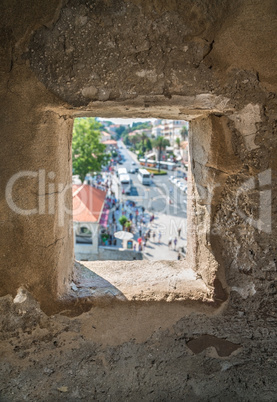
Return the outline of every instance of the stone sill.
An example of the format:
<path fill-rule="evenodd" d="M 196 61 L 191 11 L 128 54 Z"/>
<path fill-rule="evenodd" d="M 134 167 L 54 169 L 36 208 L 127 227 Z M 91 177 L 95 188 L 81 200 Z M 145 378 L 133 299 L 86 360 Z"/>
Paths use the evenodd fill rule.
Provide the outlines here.
<path fill-rule="evenodd" d="M 181 302 L 189 306 L 199 306 L 199 311 L 203 312 L 203 307 L 220 307 L 213 299 L 213 289 L 207 287 L 203 280 L 190 268 L 187 266 L 186 261 L 89 261 L 75 262 L 74 273 L 73 280 L 71 284 L 70 296 L 76 300 L 78 304 L 86 305 L 85 311 L 94 306 L 105 305 L 118 302 Z"/>

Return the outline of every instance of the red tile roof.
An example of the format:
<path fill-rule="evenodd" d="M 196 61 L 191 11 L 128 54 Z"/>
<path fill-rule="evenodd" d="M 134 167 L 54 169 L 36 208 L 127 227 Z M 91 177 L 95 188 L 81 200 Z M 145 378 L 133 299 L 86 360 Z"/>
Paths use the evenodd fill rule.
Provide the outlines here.
<path fill-rule="evenodd" d="M 102 143 L 106 145 L 116 145 L 117 147 L 117 141 L 111 139 L 109 140 L 103 141 Z"/>
<path fill-rule="evenodd" d="M 99 189 L 94 188 L 89 185 L 82 184 L 84 185 L 72 185 L 73 199 L 73 221 L 84 222 L 98 222 L 100 219 L 106 196 L 106 192 Z"/>

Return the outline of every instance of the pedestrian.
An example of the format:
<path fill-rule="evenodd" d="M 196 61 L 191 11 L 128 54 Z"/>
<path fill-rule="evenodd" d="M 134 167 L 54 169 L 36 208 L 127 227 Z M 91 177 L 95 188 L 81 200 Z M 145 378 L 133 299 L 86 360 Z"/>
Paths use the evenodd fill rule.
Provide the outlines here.
<path fill-rule="evenodd" d="M 174 250 L 176 250 L 177 242 L 177 237 L 175 237 L 174 240 Z"/>
<path fill-rule="evenodd" d="M 136 243 L 134 243 L 133 247 L 133 251 L 136 251 Z"/>
<path fill-rule="evenodd" d="M 178 253 L 177 260 L 181 260 L 181 255 L 179 251 Z"/>
<path fill-rule="evenodd" d="M 158 243 L 160 243 L 162 234 L 161 235 L 161 231 L 159 231 L 158 236 Z"/>
<path fill-rule="evenodd" d="M 141 242 L 138 247 L 138 251 L 141 252 L 142 251 L 142 247 Z"/>
<path fill-rule="evenodd" d="M 170 249 L 172 245 L 172 239 L 170 236 L 168 243 L 168 248 Z"/>
<path fill-rule="evenodd" d="M 180 239 L 181 235 L 181 228 L 178 228 L 177 233 L 178 231 L 178 236 Z"/>
<path fill-rule="evenodd" d="M 152 234 L 153 238 L 153 242 L 155 242 L 156 234 L 153 230 L 153 236 Z"/>

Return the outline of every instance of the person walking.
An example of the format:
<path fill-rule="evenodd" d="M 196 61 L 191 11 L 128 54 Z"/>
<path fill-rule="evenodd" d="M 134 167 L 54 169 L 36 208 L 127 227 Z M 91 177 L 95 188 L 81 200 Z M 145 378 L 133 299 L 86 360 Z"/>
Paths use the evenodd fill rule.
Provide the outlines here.
<path fill-rule="evenodd" d="M 181 228 L 178 228 L 177 232 L 178 234 L 179 239 L 181 236 Z"/>
<path fill-rule="evenodd" d="M 176 250 L 177 242 L 177 237 L 175 237 L 174 240 L 174 250 Z"/>
<path fill-rule="evenodd" d="M 153 242 L 155 242 L 156 234 L 153 230 Z"/>
<path fill-rule="evenodd" d="M 172 238 L 170 237 L 168 241 L 168 248 L 170 249 L 172 245 Z"/>
<path fill-rule="evenodd" d="M 162 234 L 161 235 L 161 231 L 159 231 L 158 236 L 158 243 L 160 243 Z"/>

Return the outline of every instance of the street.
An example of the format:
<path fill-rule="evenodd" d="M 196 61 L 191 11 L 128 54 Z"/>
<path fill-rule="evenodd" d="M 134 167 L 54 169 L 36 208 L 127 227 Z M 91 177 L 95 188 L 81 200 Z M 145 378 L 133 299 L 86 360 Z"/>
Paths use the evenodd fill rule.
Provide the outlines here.
<path fill-rule="evenodd" d="M 166 175 L 154 176 L 150 186 L 143 185 L 138 181 L 137 174 L 129 174 L 132 181 L 132 189 L 130 195 L 122 194 L 115 176 L 113 186 L 116 191 L 118 199 L 125 203 L 128 200 L 136 203 L 136 207 L 144 207 L 143 217 L 146 222 L 141 225 L 137 225 L 134 235 L 135 241 L 139 236 L 139 228 L 144 235 L 147 230 L 151 230 L 150 240 L 148 240 L 146 246 L 143 251 L 145 258 L 152 260 L 176 260 L 179 251 L 186 249 L 186 228 L 187 222 L 186 205 L 186 194 L 172 184 L 169 178 L 175 174 L 169 171 Z M 119 151 L 124 159 L 123 165 L 118 165 L 118 167 L 125 167 L 128 172 L 133 168 L 140 167 L 136 159 L 136 155 L 129 151 L 121 141 L 118 141 Z M 150 216 L 154 214 L 155 219 L 150 224 Z M 169 249 L 168 243 L 171 238 L 172 244 Z M 180 233 L 178 238 L 178 228 Z M 176 243 L 174 246 L 174 239 Z M 160 242 L 158 241 L 160 236 Z"/>

